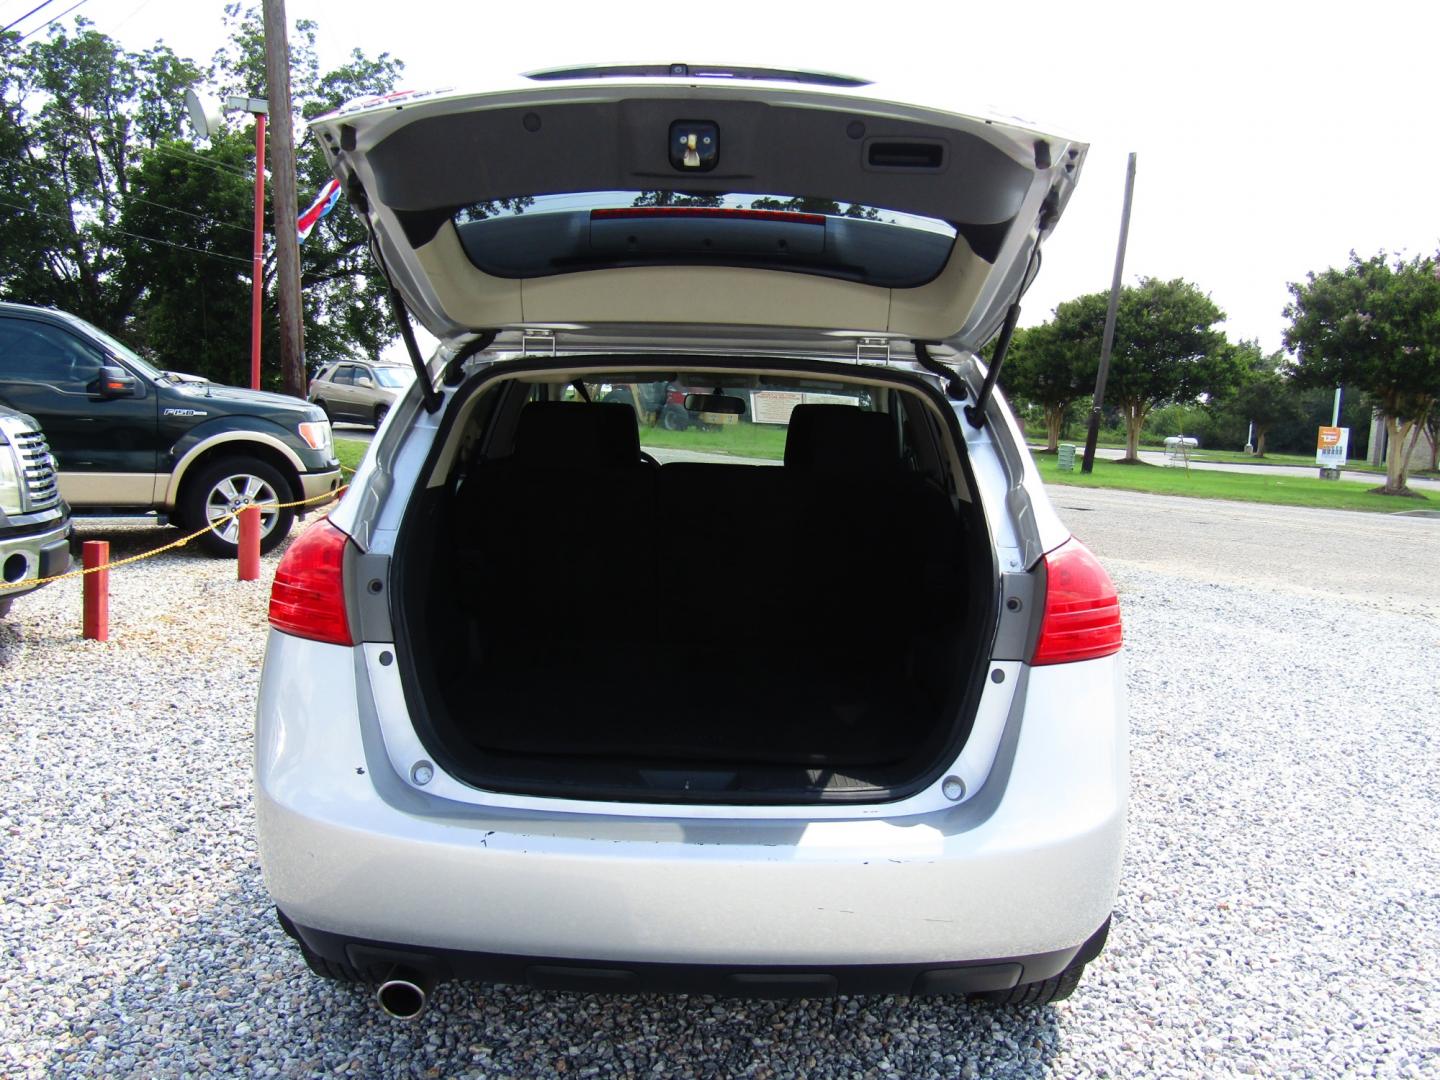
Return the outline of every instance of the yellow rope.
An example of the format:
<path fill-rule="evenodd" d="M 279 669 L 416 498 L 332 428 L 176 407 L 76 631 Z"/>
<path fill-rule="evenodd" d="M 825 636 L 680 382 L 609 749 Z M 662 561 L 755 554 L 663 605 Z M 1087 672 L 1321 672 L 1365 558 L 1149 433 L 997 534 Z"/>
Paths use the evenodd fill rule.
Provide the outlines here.
<path fill-rule="evenodd" d="M 29 588 L 73 577 L 79 577 L 141 561 L 183 546 L 239 515 L 245 507 L 216 519 L 206 526 L 161 547 L 139 554 L 95 566 L 71 570 L 65 573 L 49 577 L 10 583 L 0 582 L 0 589 Z M 345 485 L 331 492 L 326 492 L 308 499 L 282 503 L 252 503 L 262 511 L 299 507 L 339 498 L 349 485 Z"/>

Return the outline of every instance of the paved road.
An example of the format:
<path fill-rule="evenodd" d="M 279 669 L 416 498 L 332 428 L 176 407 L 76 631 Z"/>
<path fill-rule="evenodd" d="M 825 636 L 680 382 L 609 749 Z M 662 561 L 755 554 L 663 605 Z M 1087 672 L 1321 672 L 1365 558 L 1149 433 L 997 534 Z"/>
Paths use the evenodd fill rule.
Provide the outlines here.
<path fill-rule="evenodd" d="M 1248 473 L 1260 472 L 1278 475 L 1318 477 L 1318 468 L 1286 465 L 1255 465 L 1231 463 L 1192 461 L 1189 467 L 1200 470 Z M 1341 479 L 1377 485 L 1383 481 L 1376 474 L 1342 469 Z M 1440 481 L 1412 476 L 1406 482 L 1414 488 L 1440 491 Z M 1166 465 L 1166 456 L 1163 451 L 1140 450 L 1140 459 L 1148 464 Z M 1099 448 L 1096 452 L 1099 457 L 1110 460 L 1118 460 L 1124 456 L 1124 450 Z"/>
<path fill-rule="evenodd" d="M 376 430 L 368 425 L 354 424 L 346 422 L 332 422 L 333 435 L 338 439 L 346 439 L 362 441 L 367 444 L 372 440 Z"/>
<path fill-rule="evenodd" d="M 1199 580 L 1247 585 L 1272 592 L 1328 596 L 1394 612 L 1407 611 L 1440 618 L 1440 520 L 1165 496 L 1116 490 L 1056 486 L 1048 492 L 1069 528 L 1101 557 Z"/>

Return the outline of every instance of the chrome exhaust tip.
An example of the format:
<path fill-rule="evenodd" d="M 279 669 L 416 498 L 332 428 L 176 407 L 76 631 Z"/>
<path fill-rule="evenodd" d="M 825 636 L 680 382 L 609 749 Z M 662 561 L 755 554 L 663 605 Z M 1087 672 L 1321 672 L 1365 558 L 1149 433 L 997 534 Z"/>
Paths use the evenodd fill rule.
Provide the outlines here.
<path fill-rule="evenodd" d="M 411 969 L 395 968 L 379 986 L 376 995 L 379 1005 L 386 1014 L 399 1020 L 414 1020 L 424 1012 L 435 983 L 433 976 Z"/>

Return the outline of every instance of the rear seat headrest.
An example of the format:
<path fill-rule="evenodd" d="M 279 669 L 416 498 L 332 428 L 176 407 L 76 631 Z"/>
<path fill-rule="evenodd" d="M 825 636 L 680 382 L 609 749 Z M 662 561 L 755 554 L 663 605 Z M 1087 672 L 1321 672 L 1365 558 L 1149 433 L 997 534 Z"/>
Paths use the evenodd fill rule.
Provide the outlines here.
<path fill-rule="evenodd" d="M 784 463 L 787 468 L 832 472 L 871 472 L 897 468 L 900 459 L 892 419 L 888 414 L 866 411 L 854 406 L 834 404 L 796 405 L 791 413 L 786 441 Z"/>
<path fill-rule="evenodd" d="M 531 402 L 525 405 L 519 416 L 512 459 L 518 463 L 533 467 L 606 468 L 635 466 L 641 463 L 638 427 L 634 410 L 630 405 L 617 403 Z"/>

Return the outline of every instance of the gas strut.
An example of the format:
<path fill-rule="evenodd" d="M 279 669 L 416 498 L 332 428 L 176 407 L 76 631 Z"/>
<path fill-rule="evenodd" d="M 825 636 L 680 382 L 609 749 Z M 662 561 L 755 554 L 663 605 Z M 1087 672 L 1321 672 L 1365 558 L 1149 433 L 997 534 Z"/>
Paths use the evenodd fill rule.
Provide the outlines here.
<path fill-rule="evenodd" d="M 994 354 L 988 366 L 986 376 L 974 403 L 965 407 L 965 414 L 971 425 L 977 429 L 985 425 L 985 410 L 994 388 L 1020 314 L 1020 305 L 1018 299 L 1008 308 Z"/>

